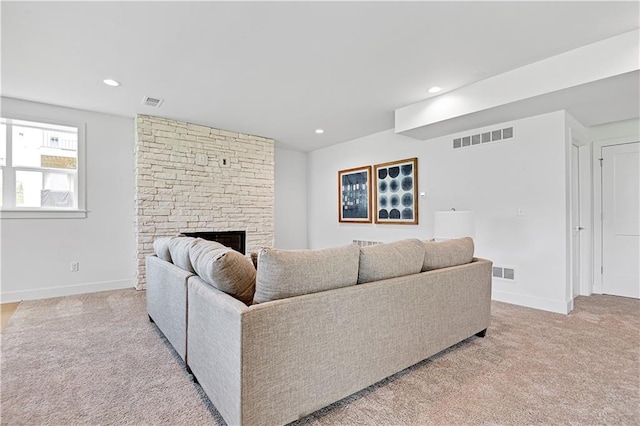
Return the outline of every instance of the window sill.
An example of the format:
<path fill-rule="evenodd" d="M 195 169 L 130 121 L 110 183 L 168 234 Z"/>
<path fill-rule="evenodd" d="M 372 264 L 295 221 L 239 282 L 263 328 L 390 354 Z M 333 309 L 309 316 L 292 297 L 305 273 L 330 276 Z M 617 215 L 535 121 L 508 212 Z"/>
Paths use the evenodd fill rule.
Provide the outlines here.
<path fill-rule="evenodd" d="M 0 210 L 0 219 L 83 219 L 87 217 L 88 210 L 40 210 L 42 209 L 34 210 L 19 210 Z"/>

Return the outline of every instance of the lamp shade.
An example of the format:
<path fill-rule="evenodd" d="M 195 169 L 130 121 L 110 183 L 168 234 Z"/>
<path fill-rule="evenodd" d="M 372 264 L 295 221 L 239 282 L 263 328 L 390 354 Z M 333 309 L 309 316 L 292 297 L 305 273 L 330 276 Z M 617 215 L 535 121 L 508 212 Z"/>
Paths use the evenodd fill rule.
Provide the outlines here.
<path fill-rule="evenodd" d="M 475 237 L 475 228 L 474 215 L 472 211 L 459 211 L 452 210 L 448 211 L 436 211 L 434 217 L 435 221 L 434 226 L 434 232 L 436 240 L 444 240 L 465 237 Z"/>

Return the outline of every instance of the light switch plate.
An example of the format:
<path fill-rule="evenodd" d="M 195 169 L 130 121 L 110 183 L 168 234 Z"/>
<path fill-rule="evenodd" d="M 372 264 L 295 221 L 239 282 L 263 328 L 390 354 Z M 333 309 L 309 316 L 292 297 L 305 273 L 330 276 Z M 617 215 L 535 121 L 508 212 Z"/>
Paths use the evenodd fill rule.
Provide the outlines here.
<path fill-rule="evenodd" d="M 195 163 L 196 165 L 205 166 L 207 165 L 207 157 L 206 155 L 202 153 L 198 153 L 197 155 L 196 153 Z"/>

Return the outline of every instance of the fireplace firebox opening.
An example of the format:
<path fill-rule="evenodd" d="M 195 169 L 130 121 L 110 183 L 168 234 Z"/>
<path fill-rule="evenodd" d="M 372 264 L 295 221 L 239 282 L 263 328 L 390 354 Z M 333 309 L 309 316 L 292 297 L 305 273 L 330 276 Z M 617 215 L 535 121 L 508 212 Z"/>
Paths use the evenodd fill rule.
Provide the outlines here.
<path fill-rule="evenodd" d="M 243 254 L 246 254 L 246 231 L 209 231 L 207 232 L 183 232 L 182 234 L 186 236 L 195 237 L 218 242 Z"/>

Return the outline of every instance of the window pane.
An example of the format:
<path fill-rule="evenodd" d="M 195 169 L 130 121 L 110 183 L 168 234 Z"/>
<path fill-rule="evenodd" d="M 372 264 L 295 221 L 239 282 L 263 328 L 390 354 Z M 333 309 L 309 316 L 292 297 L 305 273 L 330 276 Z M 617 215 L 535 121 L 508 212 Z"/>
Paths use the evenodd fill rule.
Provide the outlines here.
<path fill-rule="evenodd" d="M 75 175 L 63 173 L 38 172 L 30 171 L 16 171 L 16 207 L 23 207 L 64 208 L 72 208 L 76 206 L 74 190 L 75 184 Z"/>
<path fill-rule="evenodd" d="M 40 207 L 41 203 L 40 201 L 42 186 L 42 173 L 38 172 L 16 171 L 16 207 Z"/>
<path fill-rule="evenodd" d="M 13 156 L 13 166 L 59 168 L 77 170 L 77 129 L 73 128 L 35 123 L 14 121 L 12 130 Z"/>
<path fill-rule="evenodd" d="M 53 190 L 64 191 L 70 191 L 72 188 L 69 175 L 62 173 L 44 172 L 44 188 Z"/>
<path fill-rule="evenodd" d="M 23 166 L 40 167 L 40 146 L 42 145 L 43 131 L 40 129 L 18 126 L 13 126 L 12 138 L 13 160 L 13 166 Z"/>
<path fill-rule="evenodd" d="M 0 166 L 5 166 L 6 164 L 6 124 L 1 122 L 0 127 Z"/>

